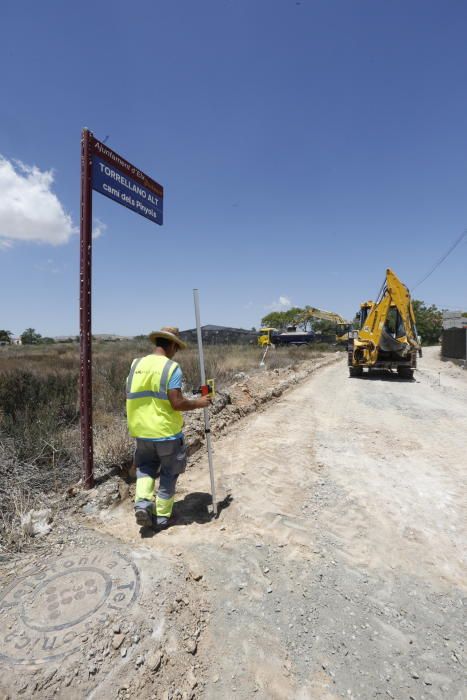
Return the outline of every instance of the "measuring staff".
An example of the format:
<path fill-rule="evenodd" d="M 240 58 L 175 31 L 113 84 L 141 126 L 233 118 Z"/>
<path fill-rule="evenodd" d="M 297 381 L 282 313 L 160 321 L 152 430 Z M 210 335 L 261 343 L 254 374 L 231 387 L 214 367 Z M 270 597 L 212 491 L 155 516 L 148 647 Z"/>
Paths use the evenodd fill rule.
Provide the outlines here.
<path fill-rule="evenodd" d="M 208 380 L 206 383 L 206 378 L 203 347 L 200 316 L 199 301 L 199 289 L 193 289 L 197 334 L 201 384 L 201 392 L 211 392 L 214 396 L 214 380 Z M 211 438 L 210 421 L 208 409 L 205 407 L 204 412 L 205 433 L 208 456 L 208 460 L 210 476 L 213 512 L 215 518 L 218 514 L 215 484 L 215 479 L 212 453 Z"/>

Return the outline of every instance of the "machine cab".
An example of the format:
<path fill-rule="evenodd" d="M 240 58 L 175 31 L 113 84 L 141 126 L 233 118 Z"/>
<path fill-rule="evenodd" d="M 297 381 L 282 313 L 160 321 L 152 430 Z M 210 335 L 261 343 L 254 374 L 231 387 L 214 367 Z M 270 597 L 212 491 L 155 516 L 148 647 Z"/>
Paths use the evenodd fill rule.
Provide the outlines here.
<path fill-rule="evenodd" d="M 270 327 L 264 327 L 259 329 L 258 344 L 259 346 L 264 347 L 273 345 L 272 338 L 273 333 L 277 333 L 277 329 Z"/>

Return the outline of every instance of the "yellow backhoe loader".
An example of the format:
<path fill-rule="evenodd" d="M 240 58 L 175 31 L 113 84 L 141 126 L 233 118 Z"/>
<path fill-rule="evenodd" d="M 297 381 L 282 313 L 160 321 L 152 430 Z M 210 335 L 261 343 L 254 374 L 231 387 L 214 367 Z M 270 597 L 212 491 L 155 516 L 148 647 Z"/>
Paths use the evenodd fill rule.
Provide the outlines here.
<path fill-rule="evenodd" d="M 360 310 L 360 330 L 350 332 L 348 351 L 348 363 L 350 377 L 357 377 L 363 374 L 364 369 L 384 368 L 397 371 L 400 377 L 412 379 L 417 359 L 417 354 L 421 350 L 420 343 L 416 328 L 415 317 L 408 288 L 399 280 L 392 270 L 387 269 L 384 283 L 376 302 L 369 301 L 362 304 Z"/>

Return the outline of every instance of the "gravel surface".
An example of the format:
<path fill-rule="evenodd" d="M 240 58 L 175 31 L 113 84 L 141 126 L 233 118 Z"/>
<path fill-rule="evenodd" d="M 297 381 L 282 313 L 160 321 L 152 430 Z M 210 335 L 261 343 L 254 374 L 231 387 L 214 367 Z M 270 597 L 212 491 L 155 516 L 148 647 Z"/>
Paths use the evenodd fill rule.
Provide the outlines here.
<path fill-rule="evenodd" d="M 217 521 L 209 518 L 208 469 L 203 453 L 181 479 L 174 527 L 156 535 L 138 531 L 126 488 L 115 506 L 92 508 L 77 517 L 73 548 L 102 553 L 101 569 L 105 569 L 109 550 L 117 550 L 122 574 L 112 576 L 110 586 L 130 586 L 136 569 L 141 585 L 135 600 L 121 599 L 119 611 L 107 607 L 112 595 L 106 597 L 100 624 L 91 612 L 80 650 L 65 657 L 58 668 L 51 661 L 20 670 L 9 661 L 1 669 L 5 696 L 55 697 L 207 698 L 315 699 L 350 698 L 466 699 L 464 642 L 467 625 L 463 604 L 467 587 L 465 553 L 465 436 L 467 432 L 467 371 L 438 359 L 436 349 L 427 349 L 413 383 L 384 373 L 350 380 L 344 360 L 323 368 L 267 406 L 257 397 L 272 390 L 267 374 L 262 388 L 242 380 L 257 409 L 215 440 L 215 464 L 221 512 Z M 47 560 L 50 573 L 62 571 L 71 546 L 68 522 L 48 534 L 51 549 L 6 567 L 0 620 L 11 635 L 22 613 L 15 608 L 14 583 L 24 566 Z M 27 623 L 34 614 L 42 625 L 37 605 L 44 590 L 36 582 L 28 587 Z M 4 641 L 10 655 L 18 652 L 25 636 Z M 64 572 L 60 597 L 70 587 Z"/>

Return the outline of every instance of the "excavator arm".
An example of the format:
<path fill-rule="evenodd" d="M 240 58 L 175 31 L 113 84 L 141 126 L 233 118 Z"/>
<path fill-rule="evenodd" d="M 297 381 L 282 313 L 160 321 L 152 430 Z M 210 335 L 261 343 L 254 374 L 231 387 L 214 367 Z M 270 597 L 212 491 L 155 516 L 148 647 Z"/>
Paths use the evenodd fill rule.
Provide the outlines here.
<path fill-rule="evenodd" d="M 326 320 L 333 322 L 336 324 L 349 324 L 346 320 L 338 314 L 334 312 L 322 310 L 317 308 L 308 306 L 305 310 L 296 320 L 296 324 L 304 323 L 309 320 L 313 319 Z"/>
<path fill-rule="evenodd" d="M 412 347 L 418 350 L 420 347 L 416 329 L 415 317 L 408 288 L 404 285 L 390 269 L 387 269 L 386 285 L 393 303 L 400 315 L 404 327 L 406 340 Z"/>
<path fill-rule="evenodd" d="M 348 333 L 352 324 L 335 312 L 323 310 L 315 307 L 307 306 L 302 314 L 299 315 L 295 320 L 295 325 L 303 325 L 306 327 L 307 322 L 314 320 L 318 320 L 329 321 L 335 325 L 336 341 L 338 344 L 347 345 L 348 339 Z"/>

